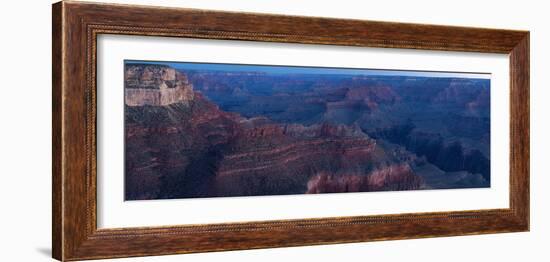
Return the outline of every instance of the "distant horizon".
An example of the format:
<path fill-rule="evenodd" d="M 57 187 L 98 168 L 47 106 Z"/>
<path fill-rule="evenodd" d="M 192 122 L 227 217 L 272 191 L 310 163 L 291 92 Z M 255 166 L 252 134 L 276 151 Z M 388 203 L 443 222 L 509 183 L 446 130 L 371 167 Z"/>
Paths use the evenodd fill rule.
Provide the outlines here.
<path fill-rule="evenodd" d="M 271 65 L 242 64 L 220 63 L 196 62 L 149 61 L 145 60 L 124 60 L 124 64 L 152 64 L 169 66 L 179 70 L 196 70 L 228 72 L 228 71 L 241 72 L 260 72 L 270 74 L 301 74 L 324 75 L 337 75 L 392 76 L 403 76 L 426 77 L 447 78 L 490 79 L 492 74 L 486 73 L 478 73 L 435 71 L 405 70 L 371 69 L 349 68 L 328 67 L 314 66 Z"/>

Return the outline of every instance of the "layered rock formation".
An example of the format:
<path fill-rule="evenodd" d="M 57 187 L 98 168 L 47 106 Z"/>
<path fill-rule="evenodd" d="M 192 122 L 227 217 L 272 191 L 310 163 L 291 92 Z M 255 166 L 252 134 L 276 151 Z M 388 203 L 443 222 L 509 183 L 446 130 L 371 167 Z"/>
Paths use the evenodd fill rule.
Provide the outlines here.
<path fill-rule="evenodd" d="M 336 126 L 325 124 L 312 126 L 265 124 L 258 126 L 244 129 L 227 147 L 223 158 L 219 163 L 216 175 L 216 187 L 219 194 L 226 195 L 251 195 L 303 193 L 306 189 L 306 181 L 318 171 L 354 170 L 367 168 L 370 162 L 371 156 L 376 147 L 376 142 L 358 129 L 344 126 Z"/>
<path fill-rule="evenodd" d="M 326 172 L 322 172 L 312 177 L 307 184 L 307 193 L 327 193 L 350 192 L 388 191 L 389 190 L 412 190 L 419 189 L 424 185 L 423 180 L 420 176 L 416 176 L 408 164 L 396 164 L 377 169 L 366 175 L 362 174 L 331 174 Z"/>
<path fill-rule="evenodd" d="M 195 94 L 193 99 L 185 103 L 176 103 L 164 106 L 128 106 L 125 111 L 126 119 L 126 162 L 126 199 L 145 199 L 170 198 L 178 192 L 185 192 L 189 195 L 208 194 L 208 182 L 214 171 L 210 169 L 215 163 L 221 149 L 238 132 L 240 116 L 221 111 L 214 105 L 206 100 L 199 94 Z"/>
<path fill-rule="evenodd" d="M 125 67 L 125 102 L 127 106 L 142 106 L 146 105 L 157 106 L 164 106 L 176 103 L 187 103 L 192 100 L 194 94 L 192 85 L 190 85 L 186 76 L 167 66 L 161 65 L 151 65 L 127 64 Z"/>

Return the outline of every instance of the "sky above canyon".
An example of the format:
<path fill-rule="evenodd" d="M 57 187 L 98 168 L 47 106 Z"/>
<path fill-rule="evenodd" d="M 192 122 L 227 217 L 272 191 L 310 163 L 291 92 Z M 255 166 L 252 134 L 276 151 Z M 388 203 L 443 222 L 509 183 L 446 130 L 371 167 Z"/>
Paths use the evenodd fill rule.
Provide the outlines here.
<path fill-rule="evenodd" d="M 366 69 L 350 68 L 315 67 L 297 66 L 271 65 L 234 64 L 216 63 L 183 62 L 161 61 L 126 60 L 124 62 L 128 64 L 142 64 L 140 63 L 166 65 L 181 70 L 200 70 L 231 72 L 257 72 L 271 74 L 312 74 L 349 75 L 382 76 L 404 76 L 427 77 L 454 78 L 463 78 L 490 79 L 491 74 L 487 73 L 461 72 L 447 72 L 425 71 L 403 70 Z"/>

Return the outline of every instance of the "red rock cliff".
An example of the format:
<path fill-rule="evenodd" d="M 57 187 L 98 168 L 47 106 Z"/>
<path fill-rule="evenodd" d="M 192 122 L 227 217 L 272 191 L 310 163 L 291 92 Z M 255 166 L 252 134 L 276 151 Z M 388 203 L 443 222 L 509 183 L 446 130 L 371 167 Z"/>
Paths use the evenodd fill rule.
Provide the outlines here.
<path fill-rule="evenodd" d="M 415 175 L 408 164 L 396 164 L 377 169 L 365 175 L 359 174 L 341 174 L 337 175 L 326 172 L 322 172 L 311 178 L 307 184 L 308 188 L 306 193 L 325 193 L 348 192 L 363 192 L 389 190 L 413 190 L 421 188 L 423 184 L 421 177 Z"/>

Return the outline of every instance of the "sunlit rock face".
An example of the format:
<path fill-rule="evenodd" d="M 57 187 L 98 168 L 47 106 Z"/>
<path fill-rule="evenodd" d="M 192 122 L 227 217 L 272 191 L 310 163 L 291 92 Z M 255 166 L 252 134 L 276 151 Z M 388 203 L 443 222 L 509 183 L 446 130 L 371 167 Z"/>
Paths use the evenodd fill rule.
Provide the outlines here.
<path fill-rule="evenodd" d="M 161 65 L 139 65 L 134 64 L 125 66 L 125 103 L 129 106 L 142 106 L 146 105 L 159 106 L 164 106 L 176 103 L 182 103 L 186 104 L 193 99 L 194 95 L 192 84 L 190 85 L 186 76 L 167 66 Z"/>

